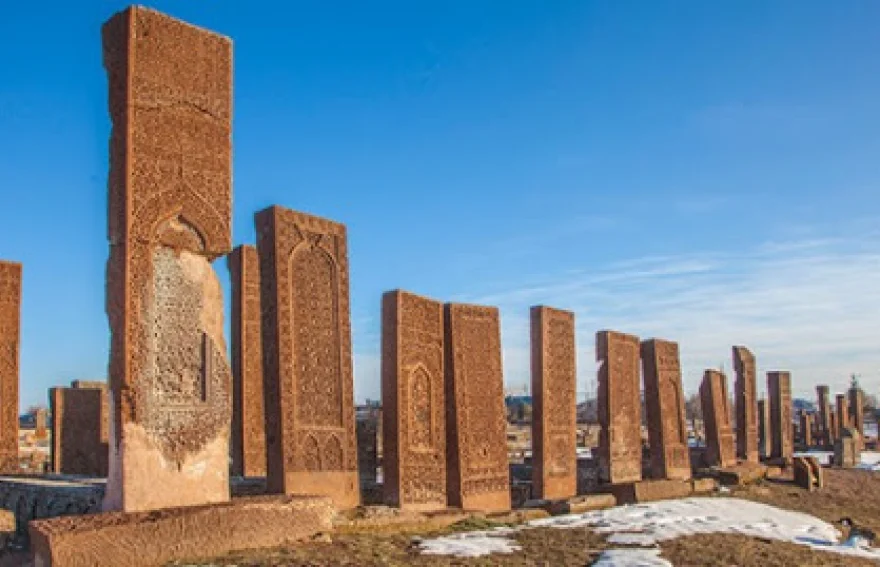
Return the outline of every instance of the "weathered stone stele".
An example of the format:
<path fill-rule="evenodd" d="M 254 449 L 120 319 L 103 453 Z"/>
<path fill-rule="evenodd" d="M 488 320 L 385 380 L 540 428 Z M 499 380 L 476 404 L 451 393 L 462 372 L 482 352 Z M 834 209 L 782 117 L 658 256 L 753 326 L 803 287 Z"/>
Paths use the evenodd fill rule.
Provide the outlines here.
<path fill-rule="evenodd" d="M 758 449 L 760 457 L 769 457 L 770 453 L 770 442 L 771 434 L 770 429 L 769 408 L 766 399 L 760 399 L 757 404 L 758 418 Z"/>
<path fill-rule="evenodd" d="M 105 477 L 108 472 L 109 410 L 109 396 L 106 384 L 86 383 L 74 382 L 70 388 L 60 387 L 50 389 L 49 394 L 52 419 L 52 471 L 59 474 L 67 474 Z"/>
<path fill-rule="evenodd" d="M 790 373 L 783 371 L 767 372 L 768 384 L 768 395 L 770 403 L 771 441 L 771 457 L 788 461 L 793 457 L 793 433 L 791 387 Z"/>
<path fill-rule="evenodd" d="M 800 438 L 805 447 L 810 448 L 813 444 L 813 424 L 812 415 L 804 411 L 800 414 Z"/>
<path fill-rule="evenodd" d="M 382 360 L 383 456 L 384 498 L 387 504 L 407 509 L 426 511 L 444 509 L 447 503 L 445 381 L 444 366 L 444 308 L 441 302 L 400 290 L 384 293 L 382 303 Z"/>
<path fill-rule="evenodd" d="M 843 467 L 854 467 L 861 463 L 861 436 L 855 428 L 849 427 L 843 427 L 835 444 L 834 455 L 834 464 Z"/>
<path fill-rule="evenodd" d="M 684 396 L 682 385 L 678 343 L 658 339 L 652 339 L 641 342 L 641 356 L 644 374 L 646 412 L 651 459 L 651 473 L 653 478 L 686 480 L 691 478 L 691 469 L 685 417 Z"/>
<path fill-rule="evenodd" d="M 574 313 L 544 306 L 534 306 L 530 310 L 531 330 L 531 389 L 533 397 L 532 432 L 533 453 L 532 480 L 532 498 L 563 499 L 577 495 L 576 429 L 576 365 L 575 322 Z"/>
<path fill-rule="evenodd" d="M 736 374 L 735 387 L 736 439 L 737 457 L 745 462 L 757 463 L 759 459 L 757 438 L 758 438 L 756 367 L 754 355 L 745 346 L 734 346 L 732 350 L 734 367 Z"/>
<path fill-rule="evenodd" d="M 864 402 L 862 390 L 857 387 L 851 387 L 848 392 L 849 400 L 849 417 L 851 425 L 859 434 L 860 449 L 864 447 Z"/>
<path fill-rule="evenodd" d="M 227 258 L 228 268 L 231 276 L 232 304 L 232 330 L 231 337 L 233 388 L 232 427 L 231 447 L 232 455 L 232 475 L 249 477 L 262 477 L 266 475 L 266 453 L 262 355 L 259 257 L 254 246 L 241 245 L 235 248 Z"/>
<path fill-rule="evenodd" d="M 111 330 L 110 383 L 112 408 L 109 473 L 104 505 L 107 510 L 138 511 L 225 501 L 229 499 L 230 373 L 224 336 L 222 291 L 211 261 L 230 251 L 232 45 L 229 39 L 142 7 L 131 7 L 113 16 L 103 27 L 104 65 L 108 75 L 111 122 L 109 186 L 109 229 L 110 255 L 107 266 L 107 311 Z"/>
<path fill-rule="evenodd" d="M 47 425 L 48 413 L 46 408 L 39 408 L 34 412 L 35 426 L 34 438 L 38 440 L 44 440 L 48 438 L 48 430 Z"/>
<path fill-rule="evenodd" d="M 353 392 L 348 253 L 345 226 L 329 220 L 274 206 L 257 213 L 256 222 L 261 278 L 262 331 L 267 453 L 267 485 L 270 491 L 292 494 L 328 495 L 339 508 L 353 508 L 360 502 Z"/>
<path fill-rule="evenodd" d="M 829 415 L 830 425 L 830 429 L 831 435 L 835 440 L 838 439 L 841 433 L 841 427 L 839 421 L 835 412 L 831 412 Z"/>
<path fill-rule="evenodd" d="M 598 374 L 598 415 L 600 426 L 599 455 L 600 479 L 610 483 L 621 483 L 641 480 L 641 440 L 640 349 L 638 337 L 608 330 L 598 331 L 596 338 L 596 360 L 601 363 Z"/>
<path fill-rule="evenodd" d="M 839 437 L 842 433 L 843 428 L 850 427 L 851 425 L 851 421 L 849 415 L 849 409 L 846 397 L 843 393 L 836 395 L 836 409 L 837 421 L 836 425 L 835 438 Z"/>
<path fill-rule="evenodd" d="M 826 385 L 816 385 L 818 407 L 817 408 L 816 423 L 818 431 L 818 437 L 817 441 L 822 445 L 828 447 L 832 446 L 834 441 L 834 434 L 831 427 L 831 420 L 830 416 L 831 410 L 829 394 L 829 387 Z"/>
<path fill-rule="evenodd" d="M 709 466 L 728 467 L 736 464 L 735 445 L 734 434 L 732 428 L 726 377 L 723 373 L 713 370 L 706 370 L 700 388 L 701 405 L 703 414 L 706 444 L 706 460 Z"/>
<path fill-rule="evenodd" d="M 447 455 L 447 493 L 449 505 L 467 510 L 501 511 L 510 509 L 511 503 L 506 438 L 506 414 L 504 400 L 499 313 L 497 308 L 462 304 L 446 304 L 444 308 L 446 337 L 445 344 Z"/>
<path fill-rule="evenodd" d="M 19 361 L 20 337 L 20 318 L 22 283 L 22 264 L 0 260 L 0 472 L 14 472 L 19 469 L 18 456 Z"/>

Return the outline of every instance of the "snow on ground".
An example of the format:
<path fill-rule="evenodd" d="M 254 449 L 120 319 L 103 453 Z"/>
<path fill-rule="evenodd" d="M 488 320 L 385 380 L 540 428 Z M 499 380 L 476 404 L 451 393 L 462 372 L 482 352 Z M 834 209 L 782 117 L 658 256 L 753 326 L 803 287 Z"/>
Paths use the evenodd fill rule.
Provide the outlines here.
<path fill-rule="evenodd" d="M 861 463 L 856 467 L 872 470 L 880 470 L 880 452 L 870 451 L 862 451 L 861 456 Z M 825 465 L 830 465 L 833 458 L 833 452 L 829 451 L 807 451 L 805 452 L 795 452 L 793 456 L 807 456 L 816 457 L 820 464 Z"/>
<path fill-rule="evenodd" d="M 674 567 L 671 563 L 663 558 L 659 557 L 661 550 L 656 549 L 622 548 L 620 549 L 612 549 L 604 551 L 593 565 L 595 567 Z"/>
<path fill-rule="evenodd" d="M 735 498 L 693 497 L 689 498 L 617 507 L 574 515 L 570 515 L 534 520 L 516 528 L 507 528 L 459 534 L 421 541 L 420 548 L 426 553 L 474 557 L 499 551 L 509 553 L 519 549 L 510 536 L 518 530 L 541 527 L 562 529 L 588 527 L 599 533 L 608 534 L 606 542 L 618 545 L 654 546 L 659 542 L 690 535 L 714 533 L 727 533 L 794 543 L 829 552 L 880 560 L 880 549 L 867 549 L 847 543 L 837 543 L 840 534 L 834 526 L 810 515 L 786 510 L 763 504 Z M 614 550 L 603 565 L 613 566 L 639 565 L 636 555 L 631 556 L 634 563 L 623 557 L 625 550 Z M 656 561 L 647 565 L 665 565 Z M 610 562 L 617 556 L 620 562 Z"/>

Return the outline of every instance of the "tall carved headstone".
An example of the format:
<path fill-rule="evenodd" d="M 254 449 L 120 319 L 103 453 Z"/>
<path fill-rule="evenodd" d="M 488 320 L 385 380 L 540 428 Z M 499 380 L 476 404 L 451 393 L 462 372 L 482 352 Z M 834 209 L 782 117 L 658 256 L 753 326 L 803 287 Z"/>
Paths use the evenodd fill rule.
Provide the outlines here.
<path fill-rule="evenodd" d="M 771 435 L 770 427 L 769 408 L 766 399 L 760 399 L 757 404 L 758 412 L 758 451 L 760 457 L 769 457 L 770 453 Z"/>
<path fill-rule="evenodd" d="M 113 16 L 103 27 L 104 66 L 108 74 L 111 124 L 109 187 L 109 228 L 110 254 L 107 266 L 107 310 L 111 331 L 110 382 L 112 405 L 109 474 L 104 504 L 106 510 L 137 511 L 227 501 L 229 497 L 228 472 L 231 374 L 224 339 L 222 290 L 211 261 L 231 251 L 231 171 L 232 45 L 229 39 L 142 7 L 131 7 Z"/>
<path fill-rule="evenodd" d="M 843 429 L 851 426 L 851 422 L 849 414 L 849 408 L 845 394 L 836 394 L 836 408 L 837 420 L 835 434 L 835 438 L 839 437 Z"/>
<path fill-rule="evenodd" d="M 382 307 L 382 392 L 384 452 L 383 457 L 384 496 L 386 503 L 408 509 L 423 510 L 443 509 L 447 506 L 446 415 L 444 352 L 444 308 L 443 303 L 400 290 L 384 293 Z"/>
<path fill-rule="evenodd" d="M 100 383 L 75 381 L 70 388 L 62 387 L 50 388 L 49 395 L 52 420 L 52 471 L 59 474 L 68 474 L 104 477 L 108 472 L 109 410 L 109 396 L 106 384 Z"/>
<path fill-rule="evenodd" d="M 719 466 L 724 467 L 736 464 L 734 433 L 732 427 L 726 376 L 722 372 L 706 369 L 700 388 L 701 404 L 704 422 L 706 445 L 706 461 L 711 466 Z"/>
<path fill-rule="evenodd" d="M 46 408 L 37 408 L 34 413 L 35 429 L 34 437 L 38 440 L 44 440 L 48 438 L 48 432 L 47 423 L 48 413 Z"/>
<path fill-rule="evenodd" d="M 19 380 L 20 321 L 22 282 L 22 264 L 0 260 L 0 472 L 15 472 L 19 470 L 18 453 L 18 440 Z"/>
<path fill-rule="evenodd" d="M 793 431 L 791 385 L 790 373 L 783 371 L 767 372 L 768 384 L 768 394 L 770 402 L 770 416 L 772 436 L 771 447 L 771 458 L 782 459 L 789 461 L 793 455 Z"/>
<path fill-rule="evenodd" d="M 599 462 L 601 480 L 611 483 L 623 483 L 641 480 L 641 460 L 642 448 L 641 439 L 640 346 L 638 337 L 604 329 L 596 334 L 596 357 L 601 364 L 598 375 L 598 416 L 600 425 Z"/>
<path fill-rule="evenodd" d="M 657 339 L 652 339 L 641 342 L 641 355 L 644 372 L 645 400 L 651 458 L 652 476 L 657 479 L 691 479 L 691 470 L 679 354 L 678 343 Z"/>
<path fill-rule="evenodd" d="M 826 385 L 816 385 L 818 407 L 817 408 L 816 422 L 819 434 L 817 440 L 820 445 L 827 447 L 833 446 L 834 438 L 833 432 L 831 426 L 831 420 L 830 416 L 831 410 L 829 392 L 829 387 Z"/>
<path fill-rule="evenodd" d="M 530 310 L 531 330 L 531 389 L 533 397 L 532 430 L 533 453 L 532 482 L 532 498 L 561 499 L 575 496 L 577 491 L 576 433 L 576 367 L 575 322 L 574 313 L 544 306 L 534 306 Z"/>
<path fill-rule="evenodd" d="M 351 508 L 360 504 L 353 391 L 348 252 L 345 226 L 329 220 L 274 206 L 257 213 L 255 218 L 261 267 L 261 288 L 263 357 L 267 448 L 267 484 L 270 491 L 292 494 L 316 494 L 330 496 L 338 508 Z"/>
<path fill-rule="evenodd" d="M 800 439 L 806 448 L 810 448 L 813 444 L 813 422 L 812 415 L 805 411 L 802 411 L 800 417 Z"/>
<path fill-rule="evenodd" d="M 232 330 L 231 339 L 233 382 L 232 431 L 231 443 L 232 461 L 232 474 L 247 477 L 262 477 L 266 475 L 266 448 L 261 331 L 261 322 L 259 256 L 253 246 L 242 245 L 235 248 L 227 258 L 231 278 L 232 304 Z"/>
<path fill-rule="evenodd" d="M 849 414 L 852 427 L 858 432 L 859 436 L 860 449 L 864 448 L 864 398 L 862 390 L 858 386 L 853 386 L 848 390 L 849 400 Z"/>
<path fill-rule="evenodd" d="M 733 361 L 736 374 L 735 386 L 736 434 L 737 457 L 745 462 L 757 463 L 759 459 L 757 443 L 758 431 L 757 412 L 756 368 L 754 355 L 745 346 L 733 346 Z"/>
<path fill-rule="evenodd" d="M 447 455 L 447 492 L 449 505 L 470 510 L 497 511 L 508 510 L 511 505 L 506 437 L 506 414 L 504 400 L 499 313 L 497 308 L 462 304 L 446 304 L 444 309 L 446 337 L 445 344 Z"/>

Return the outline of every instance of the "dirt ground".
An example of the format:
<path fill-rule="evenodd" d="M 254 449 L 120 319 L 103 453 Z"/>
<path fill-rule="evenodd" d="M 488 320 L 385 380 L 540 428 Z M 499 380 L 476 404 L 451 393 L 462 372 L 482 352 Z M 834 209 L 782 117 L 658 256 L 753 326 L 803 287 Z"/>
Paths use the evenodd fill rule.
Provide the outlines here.
<path fill-rule="evenodd" d="M 496 554 L 481 558 L 467 559 L 421 555 L 416 551 L 412 533 L 402 534 L 387 530 L 365 530 L 324 536 L 321 540 L 287 548 L 243 553 L 187 564 L 236 566 L 352 566 L 376 567 L 383 566 L 531 566 L 590 565 L 606 547 L 603 536 L 585 529 L 535 529 L 519 532 L 513 535 L 523 550 L 512 555 Z M 857 524 L 880 532 L 880 474 L 862 471 L 826 469 L 827 487 L 813 494 L 784 481 L 767 481 L 732 491 L 731 495 L 808 513 L 833 523 L 845 516 L 853 518 Z M 878 565 L 871 561 L 817 551 L 799 545 L 735 535 L 712 534 L 679 538 L 662 544 L 663 556 L 678 567 L 732 565 L 769 567 L 843 565 L 857 567 Z M 424 531 L 422 535 L 430 536 L 450 531 L 486 528 L 486 522 L 470 522 L 456 524 L 448 528 Z"/>

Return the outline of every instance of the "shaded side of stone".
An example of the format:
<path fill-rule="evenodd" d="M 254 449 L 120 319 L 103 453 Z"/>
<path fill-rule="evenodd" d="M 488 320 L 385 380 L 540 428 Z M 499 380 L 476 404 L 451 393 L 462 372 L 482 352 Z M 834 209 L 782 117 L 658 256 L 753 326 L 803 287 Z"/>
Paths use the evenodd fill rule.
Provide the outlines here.
<path fill-rule="evenodd" d="M 816 385 L 817 397 L 817 404 L 816 427 L 818 432 L 817 441 L 823 446 L 829 447 L 833 445 L 835 437 L 834 432 L 831 426 L 831 410 L 829 388 L 827 385 Z"/>
<path fill-rule="evenodd" d="M 760 457 L 769 457 L 770 453 L 770 439 L 771 435 L 770 431 L 769 408 L 767 401 L 764 399 L 760 399 L 757 404 L 758 420 L 758 449 Z"/>
<path fill-rule="evenodd" d="M 22 264 L 0 260 L 0 472 L 15 472 L 19 470 L 18 453 L 19 367 L 22 282 Z"/>
<path fill-rule="evenodd" d="M 106 477 L 108 472 L 109 432 L 109 396 L 106 386 L 99 388 L 51 388 L 49 397 L 53 424 L 51 466 L 53 473 L 102 477 Z"/>
<path fill-rule="evenodd" d="M 651 474 L 654 479 L 671 479 L 686 480 L 691 477 L 691 467 L 686 428 L 683 387 L 682 386 L 678 343 L 656 339 L 641 342 L 641 356 L 644 373 L 645 401 L 651 459 Z"/>
<path fill-rule="evenodd" d="M 754 355 L 745 346 L 734 346 L 732 350 L 734 368 L 736 373 L 735 386 L 736 436 L 737 457 L 745 462 L 757 463 L 759 459 L 757 438 L 758 437 L 757 400 L 756 375 L 756 364 Z"/>
<path fill-rule="evenodd" d="M 709 466 L 717 466 L 726 467 L 736 464 L 735 446 L 734 435 L 730 422 L 731 416 L 730 411 L 726 377 L 723 373 L 713 370 L 706 370 L 700 388 L 701 405 L 703 413 L 706 443 L 706 461 Z"/>
<path fill-rule="evenodd" d="M 233 393 L 231 450 L 232 456 L 232 474 L 237 476 L 261 477 L 266 475 L 266 452 L 262 354 L 259 258 L 255 246 L 242 245 L 235 248 L 227 258 L 231 280 L 232 304 L 231 348 L 232 354 Z"/>
<path fill-rule="evenodd" d="M 274 206 L 257 213 L 255 217 L 260 265 L 264 383 L 264 406 L 266 415 L 267 485 L 270 491 L 291 494 L 315 494 L 329 496 L 337 507 L 344 509 L 359 505 L 359 487 L 353 389 L 348 253 L 345 226 L 329 220 Z"/>
<path fill-rule="evenodd" d="M 838 394 L 836 397 L 836 414 L 837 418 L 835 436 L 836 438 L 842 436 L 844 428 L 851 427 L 851 422 L 849 414 L 849 407 L 847 401 L 847 396 L 844 394 Z"/>
<path fill-rule="evenodd" d="M 770 418 L 772 435 L 771 448 L 771 458 L 789 461 L 793 454 L 793 431 L 791 385 L 790 373 L 783 371 L 773 371 L 767 373 L 768 385 L 768 393 L 770 404 Z"/>
<path fill-rule="evenodd" d="M 533 401 L 532 428 L 533 459 L 532 476 L 532 494 L 533 498 L 560 499 L 573 497 L 577 491 L 576 436 L 576 367 L 575 322 L 574 313 L 544 306 L 531 307 L 531 378 Z"/>
<path fill-rule="evenodd" d="M 384 495 L 387 503 L 406 509 L 425 510 L 445 509 L 447 502 L 447 446 L 445 371 L 444 365 L 445 347 L 444 308 L 441 302 L 400 290 L 384 293 L 382 308 L 382 338 L 383 454 Z"/>
<path fill-rule="evenodd" d="M 849 415 L 851 426 L 857 430 L 860 434 L 860 438 L 859 442 L 862 448 L 864 448 L 864 396 L 862 390 L 856 387 L 851 387 L 848 392 L 849 400 Z"/>
<path fill-rule="evenodd" d="M 462 304 L 446 304 L 444 308 L 446 336 L 445 344 L 447 455 L 447 492 L 449 505 L 470 510 L 501 511 L 510 509 L 511 498 L 506 440 L 506 413 L 504 400 L 499 313 L 497 308 Z"/>
<path fill-rule="evenodd" d="M 598 416 L 601 428 L 599 448 L 600 476 L 603 481 L 612 483 L 633 482 L 641 479 L 641 440 L 640 349 L 638 337 L 608 330 L 598 331 L 596 338 L 596 360 L 601 363 L 598 375 Z"/>

